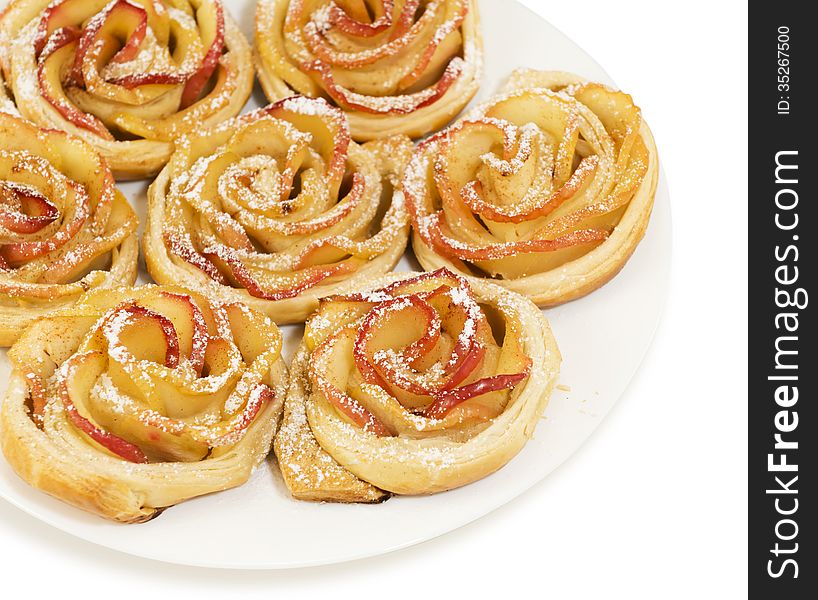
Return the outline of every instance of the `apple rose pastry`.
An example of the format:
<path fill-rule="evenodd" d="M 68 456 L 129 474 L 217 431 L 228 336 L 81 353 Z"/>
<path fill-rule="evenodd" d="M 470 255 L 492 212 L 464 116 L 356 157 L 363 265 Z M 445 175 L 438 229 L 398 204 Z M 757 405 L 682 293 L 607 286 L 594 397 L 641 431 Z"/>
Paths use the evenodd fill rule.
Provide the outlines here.
<path fill-rule="evenodd" d="M 321 99 L 293 97 L 178 141 L 176 153 L 149 190 L 148 222 L 144 243 L 147 265 L 152 276 L 161 283 L 178 283 L 224 300 L 239 300 L 266 313 L 279 323 L 302 322 L 318 306 L 318 298 L 334 293 L 341 280 L 363 280 L 389 271 L 401 257 L 409 236 L 409 217 L 396 186 L 413 146 L 408 138 L 400 136 L 359 145 L 350 140 L 347 121 L 342 112 Z"/>
<path fill-rule="evenodd" d="M 213 125 L 238 114 L 249 96 L 253 82 L 252 56 L 249 45 L 219 0 L 14 0 L 0 18 L 0 52 L 18 109 L 27 118 L 44 127 L 59 128 L 87 140 L 102 154 L 118 179 L 137 178 L 155 175 L 170 158 L 175 137 L 204 125 Z"/>
<path fill-rule="evenodd" d="M 443 269 L 427 274 L 392 274 L 372 281 L 360 292 L 323 299 L 319 311 L 307 322 L 303 343 L 295 355 L 282 425 L 273 445 L 287 486 L 296 499 L 369 503 L 382 500 L 389 494 L 429 494 L 468 484 L 497 470 L 515 456 L 532 435 L 558 375 L 561 358 L 543 313 L 527 299 L 492 283 L 466 280 Z"/>
<path fill-rule="evenodd" d="M 280 354 L 282 337 L 274 324 L 264 315 L 239 303 L 223 304 L 209 302 L 204 296 L 174 287 L 147 286 L 90 292 L 71 308 L 41 319 L 29 328 L 8 353 L 13 369 L 0 417 L 2 449 L 11 466 L 26 482 L 64 501 L 107 518 L 125 522 L 141 522 L 156 516 L 161 510 L 189 498 L 241 485 L 269 451 L 284 400 L 286 370 Z"/>
<path fill-rule="evenodd" d="M 631 96 L 598 83 L 590 83 L 568 73 L 521 71 L 514 73 L 504 92 L 476 109 L 459 122 L 419 145 L 404 175 L 404 191 L 413 222 L 413 250 L 425 270 L 445 267 L 471 277 L 486 278 L 529 297 L 540 306 L 554 305 L 585 295 L 611 279 L 624 265 L 643 236 L 649 220 L 658 179 L 658 157 L 652 136 Z"/>
<path fill-rule="evenodd" d="M 86 290 L 132 284 L 136 276 L 138 251 L 136 215 L 124 197 L 115 187 L 112 174 L 91 146 L 60 131 L 38 129 L 29 123 L 0 112 L 0 346 L 10 345 L 26 325 L 52 311 L 74 303 Z"/>
<path fill-rule="evenodd" d="M 268 98 L 275 100 L 297 93 L 329 99 L 349 115 L 353 139 L 368 140 L 399 133 L 418 138 L 438 129 L 456 116 L 477 92 L 482 72 L 482 47 L 477 2 L 473 0 L 259 0 L 256 17 L 256 59 L 260 82 Z"/>

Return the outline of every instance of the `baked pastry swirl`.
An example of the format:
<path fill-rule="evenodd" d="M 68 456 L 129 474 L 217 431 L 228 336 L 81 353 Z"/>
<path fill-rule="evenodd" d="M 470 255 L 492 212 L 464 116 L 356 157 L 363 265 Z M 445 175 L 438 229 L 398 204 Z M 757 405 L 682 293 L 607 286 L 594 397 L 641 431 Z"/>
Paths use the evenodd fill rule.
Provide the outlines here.
<path fill-rule="evenodd" d="M 269 451 L 283 401 L 287 371 L 281 358 L 281 335 L 269 318 L 243 305 L 211 303 L 205 297 L 180 288 L 147 286 L 90 292 L 71 308 L 43 318 L 28 328 L 8 353 L 13 369 L 0 417 L 3 454 L 18 474 L 30 484 L 66 502 L 104 517 L 125 522 L 142 522 L 184 499 L 241 485 Z"/>
<path fill-rule="evenodd" d="M 413 250 L 426 270 L 446 267 L 467 276 L 493 279 L 497 283 L 525 295 L 541 306 L 553 305 L 585 295 L 608 281 L 622 268 L 644 235 L 652 208 L 658 177 L 658 157 L 651 133 L 629 95 L 598 83 L 589 83 L 570 73 L 519 71 L 512 76 L 503 93 L 480 106 L 456 124 L 419 145 L 404 175 L 404 191 L 413 222 Z"/>
<path fill-rule="evenodd" d="M 413 146 L 404 135 L 360 145 L 350 140 L 347 121 L 342 112 L 321 99 L 294 96 L 179 141 L 176 153 L 149 190 L 148 222 L 144 243 L 147 265 L 152 276 L 161 283 L 178 283 L 225 300 L 239 300 L 265 312 L 279 323 L 301 322 L 317 307 L 318 298 L 333 293 L 341 281 L 363 279 L 388 272 L 401 257 L 409 236 L 409 218 L 396 185 Z"/>
<path fill-rule="evenodd" d="M 137 217 L 124 197 L 115 187 L 112 175 L 92 147 L 78 139 L 55 130 L 41 130 L 29 123 L 0 111 L 0 347 L 11 344 L 27 324 L 54 310 L 72 304 L 87 290 L 133 284 L 136 276 L 138 249 L 136 233 Z"/>
<path fill-rule="evenodd" d="M 256 58 L 260 81 L 268 98 L 274 100 L 291 95 L 293 91 L 315 97 L 325 97 L 348 113 L 353 139 L 368 140 L 399 133 L 418 138 L 437 129 L 456 116 L 476 93 L 482 75 L 482 45 L 477 4 L 475 0 L 259 0 L 256 18 Z"/>
<path fill-rule="evenodd" d="M 219 0 L 14 0 L 0 18 L 0 54 L 18 108 L 22 115 L 41 126 L 65 130 L 88 141 L 102 154 L 118 179 L 154 176 L 170 158 L 175 137 L 205 125 L 213 125 L 238 114 L 249 96 L 254 81 L 250 46 Z"/>
<path fill-rule="evenodd" d="M 531 437 L 548 400 L 559 371 L 560 355 L 543 313 L 527 299 L 488 282 L 468 281 L 444 269 L 424 274 L 393 274 L 370 281 L 361 291 L 324 299 L 318 312 L 308 321 L 303 341 L 294 358 L 283 420 L 274 447 L 284 480 L 292 494 L 298 499 L 352 502 L 376 502 L 391 494 L 428 494 L 461 486 L 486 476 L 508 462 Z"/>

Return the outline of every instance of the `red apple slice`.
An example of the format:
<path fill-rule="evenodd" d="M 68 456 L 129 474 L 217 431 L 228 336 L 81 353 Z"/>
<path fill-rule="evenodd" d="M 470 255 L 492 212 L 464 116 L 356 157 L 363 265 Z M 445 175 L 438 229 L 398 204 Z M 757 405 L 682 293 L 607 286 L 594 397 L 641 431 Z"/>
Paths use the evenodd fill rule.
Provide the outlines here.
<path fill-rule="evenodd" d="M 330 66 L 322 61 L 314 61 L 302 64 L 302 70 L 315 75 L 328 95 L 340 106 L 347 110 L 354 109 L 371 114 L 383 114 L 396 115 L 409 114 L 434 103 L 443 96 L 462 74 L 465 62 L 461 58 L 455 57 L 449 63 L 441 77 L 434 85 L 416 93 L 396 96 L 368 96 L 354 92 L 336 83 Z"/>
<path fill-rule="evenodd" d="M 104 356 L 97 352 L 89 352 L 84 354 L 77 355 L 65 363 L 58 373 L 61 375 L 58 390 L 59 396 L 68 417 L 74 426 L 109 451 L 125 460 L 136 463 L 149 463 L 148 458 L 138 446 L 127 441 L 100 428 L 80 413 L 77 405 L 84 406 L 83 397 L 88 394 L 104 364 Z"/>
<path fill-rule="evenodd" d="M 156 85 L 169 86 L 184 84 L 188 77 L 181 74 L 176 74 L 157 72 L 134 74 L 108 80 L 109 83 L 130 89 L 148 85 Z"/>
<path fill-rule="evenodd" d="M 345 172 L 348 156 L 348 149 L 351 139 L 348 121 L 342 111 L 322 98 L 311 98 L 303 96 L 295 96 L 278 101 L 242 118 L 251 123 L 262 115 L 268 115 L 285 120 L 293 124 L 298 131 L 309 133 L 313 136 L 312 146 L 319 151 L 328 166 L 326 172 L 329 182 L 340 182 Z"/>
<path fill-rule="evenodd" d="M 420 58 L 411 71 L 400 80 L 399 85 L 402 89 L 407 89 L 419 81 L 426 73 L 427 69 L 438 51 L 451 35 L 459 29 L 468 11 L 468 3 L 461 3 L 459 12 L 452 18 L 443 23 L 437 28 L 432 37 L 427 43 Z M 451 60 L 443 76 L 445 78 L 449 69 L 455 61 Z M 455 47 L 450 43 L 446 51 L 455 51 Z"/>
<path fill-rule="evenodd" d="M 355 36 L 362 37 L 372 37 L 387 30 L 393 24 L 394 0 L 382 0 L 382 14 L 372 22 L 368 22 L 360 20 L 354 16 L 350 16 L 342 7 L 335 3 L 329 4 L 329 9 L 328 18 L 330 25 L 337 27 L 342 32 Z M 419 0 L 409 0 L 408 5 L 417 5 Z M 319 30 L 322 26 L 318 24 L 316 26 Z M 407 8 L 404 8 L 404 12 L 407 12 Z"/>
<path fill-rule="evenodd" d="M 415 362 L 431 353 L 440 340 L 441 328 L 442 323 L 438 314 L 432 309 L 431 319 L 428 320 L 428 324 L 426 330 L 420 338 L 403 348 L 401 353 L 405 361 L 410 365 L 414 366 Z M 426 303 L 425 306 L 430 306 Z"/>
<path fill-rule="evenodd" d="M 335 351 L 335 345 L 341 343 L 351 348 L 354 344 L 355 331 L 350 329 L 343 329 L 328 338 L 316 348 L 311 357 L 309 367 L 309 374 L 316 390 L 323 394 L 329 402 L 337 408 L 361 429 L 371 432 L 380 437 L 389 436 L 390 432 L 379 419 L 356 400 L 348 395 L 334 383 L 333 379 L 342 376 L 345 369 L 345 361 L 333 361 L 332 357 Z"/>
<path fill-rule="evenodd" d="M 433 403 L 422 412 L 423 416 L 432 419 L 441 419 L 458 405 L 467 400 L 481 395 L 500 390 L 512 388 L 528 376 L 528 369 L 524 372 L 515 374 L 507 374 L 484 378 L 470 384 L 457 388 L 445 391 L 438 395 Z"/>
<path fill-rule="evenodd" d="M 441 320 L 431 305 L 416 296 L 402 296 L 375 306 L 371 309 L 362 322 L 354 343 L 353 352 L 354 361 L 364 380 L 390 390 L 393 386 L 418 395 L 430 395 L 432 390 L 428 389 L 405 377 L 388 361 L 378 356 L 379 351 L 390 349 L 394 350 L 408 369 L 410 360 L 403 350 L 408 347 L 413 361 L 424 348 L 428 352 L 437 342 L 440 336 Z"/>
<path fill-rule="evenodd" d="M 218 269 L 218 268 L 195 248 L 188 234 L 174 234 L 167 231 L 164 236 L 165 244 L 171 253 L 177 256 L 189 264 L 204 272 L 209 277 L 221 285 L 228 285 L 229 281 Z"/>
<path fill-rule="evenodd" d="M 203 0 L 196 13 L 197 22 L 202 33 L 202 40 L 205 45 L 209 44 L 208 49 L 197 71 L 191 75 L 186 84 L 181 98 L 180 109 L 185 109 L 198 101 L 199 97 L 217 66 L 224 47 L 224 32 L 225 26 L 223 9 L 219 0 Z"/>
<path fill-rule="evenodd" d="M 393 296 L 404 294 L 421 292 L 430 290 L 434 291 L 443 286 L 452 287 L 467 286 L 466 280 L 457 275 L 445 267 L 432 271 L 426 272 L 414 277 L 400 280 L 384 287 L 383 291 Z"/>
<path fill-rule="evenodd" d="M 381 289 L 368 292 L 338 295 L 327 297 L 325 301 L 338 301 L 375 303 L 387 301 L 400 295 L 406 295 L 420 292 L 430 289 L 434 289 L 442 285 L 448 285 L 455 287 L 464 284 L 464 280 L 443 266 L 437 270 L 423 273 L 417 276 L 397 281 L 390 284 Z"/>
<path fill-rule="evenodd" d="M 73 182 L 67 182 L 73 193 L 73 198 L 63 199 L 76 202 L 72 212 L 63 216 L 66 220 L 56 232 L 47 240 L 25 241 L 6 244 L 0 248 L 0 253 L 9 264 L 18 265 L 37 257 L 45 255 L 62 247 L 72 239 L 78 233 L 89 216 L 90 202 L 87 192 L 80 185 Z"/>
<path fill-rule="evenodd" d="M 532 207 L 512 203 L 506 206 L 498 206 L 485 201 L 482 197 L 483 192 L 482 185 L 479 181 L 471 181 L 460 191 L 460 198 L 473 212 L 488 220 L 506 223 L 520 223 L 548 215 L 580 191 L 593 176 L 596 171 L 599 160 L 597 156 L 583 158 L 576 170 L 565 184 L 549 195 L 543 197 Z"/>
<path fill-rule="evenodd" d="M 178 342 L 180 354 L 184 353 L 196 373 L 200 376 L 202 372 L 209 339 L 208 327 L 202 311 L 190 296 L 162 291 L 161 296 L 162 301 L 161 306 L 152 308 L 161 308 L 164 316 L 170 319 Z M 189 337 L 189 351 L 182 351 L 182 342 L 187 347 Z"/>
<path fill-rule="evenodd" d="M 178 436 L 186 435 L 195 442 L 207 444 L 212 447 L 217 447 L 231 445 L 236 443 L 253 422 L 266 403 L 272 400 L 275 396 L 273 390 L 264 384 L 258 383 L 250 390 L 242 410 L 232 418 L 214 425 L 204 425 L 170 418 L 152 410 L 146 410 L 139 413 L 136 418 L 143 425 L 148 428 L 154 428 L 167 434 Z"/>
<path fill-rule="evenodd" d="M 110 0 L 64 0 L 60 2 L 53 2 L 42 10 L 42 15 L 38 24 L 38 28 L 33 41 L 35 57 L 39 56 L 54 32 L 65 27 L 71 27 L 79 29 L 89 16 L 94 14 L 103 8 Z"/>
<path fill-rule="evenodd" d="M 257 360 L 260 356 L 271 353 L 277 353 L 281 346 L 281 336 L 274 322 L 264 314 L 249 309 L 246 304 L 237 302 L 224 305 L 229 331 L 240 332 L 239 336 L 232 336 L 245 362 L 250 363 Z M 225 331 L 224 338 L 230 338 L 229 332 Z M 253 332 L 252 336 L 243 334 L 245 332 Z"/>
<path fill-rule="evenodd" d="M 461 383 L 479 367 L 485 355 L 485 346 L 474 342 L 466 352 L 464 357 L 454 364 L 456 365 L 448 380 L 443 388 L 444 391 L 451 390 Z M 457 356 L 457 350 L 453 354 L 453 358 Z"/>
<path fill-rule="evenodd" d="M 128 17 L 123 15 L 123 22 L 110 25 L 115 31 L 109 32 L 118 37 L 123 36 L 126 40 L 122 47 L 109 61 L 110 63 L 119 64 L 131 61 L 139 54 L 139 49 L 145 38 L 148 26 L 148 18 L 147 13 L 144 9 L 135 6 L 126 0 L 119 1 L 133 8 L 127 8 Z M 121 17 L 112 10 L 106 25 Z M 109 33 L 105 25 L 100 33 Z M 126 9 L 117 9 L 121 12 Z M 129 26 L 133 28 L 128 30 Z"/>
<path fill-rule="evenodd" d="M 253 388 L 242 411 L 230 420 L 219 425 L 219 436 L 206 440 L 213 447 L 218 447 L 235 444 L 253 423 L 264 406 L 275 398 L 275 392 L 265 384 L 258 383 Z M 204 441 L 205 436 L 197 436 Z M 197 437 L 194 431 L 193 438 Z M 184 424 L 182 430 L 185 430 Z"/>
<path fill-rule="evenodd" d="M 303 28 L 303 35 L 310 51 L 318 61 L 337 67 L 348 69 L 358 69 L 393 57 L 415 40 L 414 36 L 407 36 L 395 43 L 394 31 L 389 43 L 383 43 L 376 46 L 367 45 L 364 51 L 351 51 L 345 46 L 339 47 L 335 41 L 328 39 L 327 34 L 331 29 L 335 35 L 344 34 L 354 37 L 371 37 L 383 32 L 392 25 L 392 7 L 372 23 L 358 21 L 351 17 L 335 4 L 331 4 L 313 13 L 312 18 Z M 433 14 L 429 12 L 428 17 L 433 18 Z M 429 18 L 423 17 L 428 22 Z"/>
<path fill-rule="evenodd" d="M 0 226 L 5 228 L 15 233 L 26 234 L 35 233 L 56 220 L 59 215 L 59 211 L 53 203 L 35 189 L 29 186 L 9 181 L 5 182 L 0 181 Z"/>
<path fill-rule="evenodd" d="M 106 140 L 113 141 L 113 137 L 102 122 L 92 115 L 80 111 L 65 95 L 62 88 L 61 76 L 64 65 L 69 63 L 76 47 L 81 33 L 77 28 L 67 27 L 55 31 L 49 38 L 39 58 L 37 72 L 39 90 L 44 99 L 56 109 L 64 118 L 78 127 L 85 129 Z"/>
<path fill-rule="evenodd" d="M 98 13 L 84 26 L 74 58 L 70 79 L 76 85 L 83 85 L 84 79 L 82 69 L 88 51 L 99 40 L 104 39 L 115 40 L 121 44 L 121 49 L 110 58 L 110 62 L 126 62 L 133 59 L 139 51 L 139 47 L 144 40 L 147 30 L 147 14 L 144 8 L 133 4 L 127 0 L 115 0 L 102 11 Z M 98 69 L 103 65 L 97 65 Z"/>
<path fill-rule="evenodd" d="M 442 316 L 442 327 L 457 338 L 451 356 L 444 367 L 444 375 L 453 379 L 448 382 L 449 387 L 456 385 L 476 368 L 483 356 L 483 350 L 477 342 L 478 328 L 484 323 L 485 319 L 470 289 L 467 285 L 461 283 L 455 286 L 443 285 L 423 295 Z"/>
<path fill-rule="evenodd" d="M 254 277 L 233 249 L 219 244 L 205 250 L 201 253 L 212 261 L 221 261 L 239 285 L 244 288 L 252 296 L 268 300 L 281 300 L 295 297 L 304 291 L 319 284 L 327 278 L 348 272 L 353 268 L 350 263 L 344 262 L 328 265 L 319 265 L 293 273 L 282 274 L 279 276 L 292 282 L 284 287 L 270 290 Z"/>
<path fill-rule="evenodd" d="M 364 380 L 396 393 L 396 388 L 419 396 L 432 396 L 441 391 L 453 388 L 461 383 L 481 364 L 486 349 L 477 341 L 478 331 L 485 321 L 479 307 L 467 287 L 461 287 L 459 281 L 455 280 L 456 287 L 442 285 L 429 292 L 419 292 L 409 295 L 401 295 L 394 299 L 380 303 L 371 309 L 362 323 L 354 347 L 355 362 Z M 430 378 L 415 370 L 418 362 L 423 361 L 434 350 L 440 339 L 442 329 L 457 339 L 440 376 Z M 392 322 L 399 318 L 400 328 L 393 327 Z M 394 350 L 389 354 L 379 354 L 380 350 Z M 396 357 L 402 364 L 395 364 Z M 413 284 L 420 278 L 414 278 Z"/>
<path fill-rule="evenodd" d="M 332 208 L 312 219 L 300 221 L 282 222 L 274 222 L 274 231 L 282 235 L 291 236 L 307 236 L 329 228 L 339 223 L 353 211 L 359 204 L 366 189 L 366 180 L 360 172 L 354 172 L 352 180 L 352 184 L 349 193 Z M 326 246 L 328 240 L 323 240 L 319 243 L 313 244 L 310 249 L 314 254 L 321 246 Z M 307 259 L 303 259 L 301 264 L 307 264 Z"/>
<path fill-rule="evenodd" d="M 590 229 L 576 231 L 551 240 L 545 239 L 498 243 L 485 246 L 460 241 L 452 234 L 444 220 L 444 214 L 440 211 L 419 220 L 417 230 L 423 239 L 446 257 L 469 261 L 494 260 L 519 254 L 549 252 L 582 244 L 599 243 L 608 238 L 609 232 Z"/>
<path fill-rule="evenodd" d="M 123 439 L 97 427 L 87 419 L 81 416 L 71 401 L 67 396 L 63 398 L 63 403 L 67 414 L 72 423 L 92 439 L 113 453 L 128 461 L 136 463 L 149 463 L 147 457 L 139 447 Z"/>
<path fill-rule="evenodd" d="M 229 438 L 234 438 L 248 429 L 266 403 L 271 402 L 275 396 L 274 392 L 271 388 L 264 384 L 259 383 L 253 389 L 250 395 L 243 411 L 229 423 L 221 440 L 214 440 L 212 445 L 217 446 L 223 445 L 233 441 Z"/>
<path fill-rule="evenodd" d="M 130 303 L 109 314 L 103 325 L 103 333 L 112 352 L 120 353 L 124 349 L 127 358 L 142 360 L 145 355 L 150 361 L 157 351 L 163 358 L 163 364 L 168 368 L 175 368 L 179 365 L 180 357 L 179 339 L 172 321 L 163 315 L 137 304 Z M 162 333 L 163 343 L 161 348 L 157 347 L 155 336 L 157 330 Z"/>

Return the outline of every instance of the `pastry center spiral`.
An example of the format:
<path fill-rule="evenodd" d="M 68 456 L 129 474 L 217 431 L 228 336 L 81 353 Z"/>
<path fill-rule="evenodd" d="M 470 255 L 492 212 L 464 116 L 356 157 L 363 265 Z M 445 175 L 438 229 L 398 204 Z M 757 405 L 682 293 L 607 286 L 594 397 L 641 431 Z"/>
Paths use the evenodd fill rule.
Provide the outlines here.
<path fill-rule="evenodd" d="M 501 413 L 509 399 L 509 391 L 528 376 L 531 364 L 519 345 L 519 327 L 512 321 L 504 321 L 500 313 L 480 305 L 466 282 L 442 269 L 371 293 L 336 297 L 325 301 L 318 313 L 308 324 L 305 336 L 312 351 L 309 373 L 314 387 L 350 422 L 379 436 L 418 435 L 425 431 L 480 427 Z M 491 311 L 499 321 L 491 326 L 487 311 Z"/>
<path fill-rule="evenodd" d="M 47 420 L 60 417 L 48 407 L 53 398 L 80 432 L 118 457 L 133 462 L 200 461 L 215 449 L 238 443 L 262 407 L 273 398 L 265 380 L 280 352 L 280 333 L 269 320 L 238 303 L 211 307 L 188 295 L 150 287 L 136 300 L 122 302 L 101 316 L 70 357 L 61 364 L 51 380 L 46 381 L 32 371 L 27 375 L 32 393 L 33 418 L 47 427 Z"/>

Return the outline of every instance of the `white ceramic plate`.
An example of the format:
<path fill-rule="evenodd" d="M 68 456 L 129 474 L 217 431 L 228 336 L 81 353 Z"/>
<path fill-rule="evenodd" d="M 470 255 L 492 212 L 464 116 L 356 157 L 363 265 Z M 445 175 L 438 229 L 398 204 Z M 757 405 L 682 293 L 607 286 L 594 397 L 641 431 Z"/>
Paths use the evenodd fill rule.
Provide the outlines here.
<path fill-rule="evenodd" d="M 380 554 L 422 542 L 473 521 L 518 496 L 558 467 L 586 440 L 622 394 L 648 348 L 664 305 L 668 287 L 671 247 L 670 205 L 666 186 L 662 178 L 647 235 L 625 268 L 613 281 L 586 298 L 546 311 L 564 358 L 560 382 L 566 391 L 556 390 L 533 439 L 514 460 L 498 472 L 470 486 L 428 497 L 397 497 L 378 505 L 315 504 L 291 500 L 273 462 L 260 466 L 245 486 L 185 502 L 142 525 L 118 525 L 75 509 L 28 486 L 0 458 L 0 496 L 35 517 L 86 540 L 124 552 L 173 563 L 226 568 L 284 568 L 333 563 Z M 529 67 L 572 71 L 591 79 L 613 83 L 595 61 L 551 25 L 516 2 L 508 0 L 480 0 L 486 55 L 484 79 L 478 101 L 492 95 L 514 67 Z M 255 1 L 251 0 L 226 0 L 226 4 L 251 39 Z M 128 183 L 122 187 L 143 217 L 147 183 Z M 288 355 L 296 345 L 304 328 L 292 325 L 285 328 Z M 4 351 L 0 351 L 0 381 L 7 381 L 8 366 Z M 247 105 L 247 111 L 265 102 L 258 88 Z M 397 270 L 412 270 L 411 263 L 405 257 Z"/>

